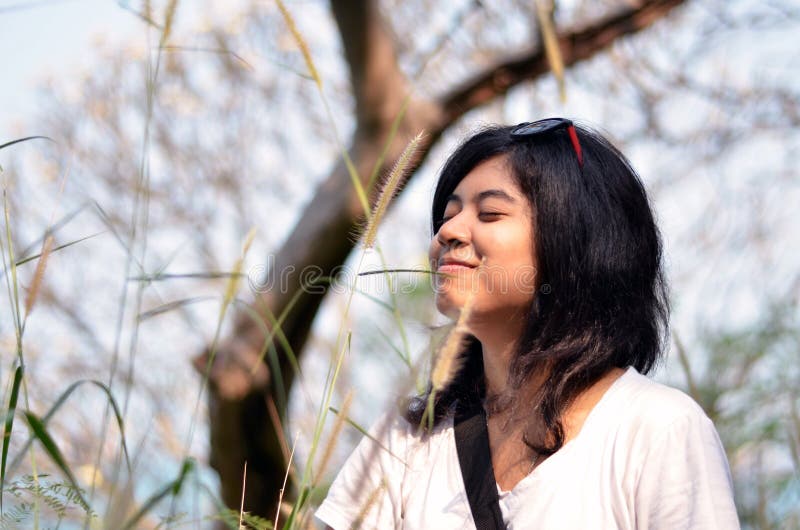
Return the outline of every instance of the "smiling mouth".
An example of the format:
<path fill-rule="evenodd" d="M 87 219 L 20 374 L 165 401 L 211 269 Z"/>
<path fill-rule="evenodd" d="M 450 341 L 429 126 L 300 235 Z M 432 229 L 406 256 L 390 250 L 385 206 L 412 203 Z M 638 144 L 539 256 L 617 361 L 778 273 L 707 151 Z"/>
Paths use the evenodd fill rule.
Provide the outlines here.
<path fill-rule="evenodd" d="M 477 267 L 475 266 L 464 263 L 454 262 L 449 262 L 441 264 L 437 269 L 437 272 L 447 273 L 451 273 L 474 269 Z"/>

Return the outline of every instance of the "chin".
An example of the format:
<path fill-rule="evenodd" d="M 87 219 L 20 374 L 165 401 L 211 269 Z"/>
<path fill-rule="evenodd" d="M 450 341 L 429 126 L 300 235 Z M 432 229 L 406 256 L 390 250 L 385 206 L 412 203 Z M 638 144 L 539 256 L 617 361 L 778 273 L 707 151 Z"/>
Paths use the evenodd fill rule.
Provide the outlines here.
<path fill-rule="evenodd" d="M 465 298 L 460 296 L 453 297 L 450 293 L 441 293 L 436 295 L 436 306 L 438 311 L 442 314 L 454 320 L 458 318 L 461 309 L 465 302 Z"/>

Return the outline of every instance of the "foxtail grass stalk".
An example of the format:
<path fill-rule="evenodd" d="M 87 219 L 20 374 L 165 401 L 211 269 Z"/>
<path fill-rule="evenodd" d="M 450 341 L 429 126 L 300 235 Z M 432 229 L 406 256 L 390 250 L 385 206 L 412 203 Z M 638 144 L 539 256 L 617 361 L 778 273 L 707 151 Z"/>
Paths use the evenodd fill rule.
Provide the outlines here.
<path fill-rule="evenodd" d="M 405 175 L 408 167 L 425 133 L 421 132 L 409 142 L 395 164 L 384 185 L 372 213 L 369 218 L 365 232 L 364 243 L 365 248 L 370 248 L 374 247 L 378 228 L 386 212 L 391 201 L 396 194 Z"/>
<path fill-rule="evenodd" d="M 346 422 L 352 402 L 354 392 L 350 389 L 345 397 L 339 413 L 338 413 L 327 444 L 324 450 L 316 475 L 318 481 L 324 474 L 332 456 L 343 427 Z"/>
<path fill-rule="evenodd" d="M 463 365 L 462 351 L 469 328 L 467 324 L 471 314 L 476 292 L 473 286 L 459 313 L 459 317 L 448 334 L 436 358 L 431 374 L 431 390 L 428 396 L 428 402 L 421 421 L 421 425 L 427 423 L 428 430 L 433 429 L 435 399 L 437 394 L 447 387 Z M 478 271 L 482 267 L 484 262 L 482 261 Z"/>
<path fill-rule="evenodd" d="M 164 24 L 160 40 L 159 46 L 163 47 L 169 39 L 171 35 L 178 2 L 175 0 L 170 0 L 165 11 Z"/>
<path fill-rule="evenodd" d="M 336 340 L 338 352 L 337 357 L 330 367 L 323 390 L 323 399 L 321 400 L 306 466 L 298 486 L 299 497 L 284 527 L 292 529 L 308 497 L 312 478 L 310 474 L 333 393 L 345 356 L 349 352 L 351 332 L 341 325 Z M 307 45 L 282 0 L 275 1 L 306 62 L 307 68 L 317 87 L 339 150 L 368 223 L 371 221 L 372 214 L 367 196 L 357 170 L 349 154 L 342 144 L 334 117 L 324 93 L 323 86 Z M 356 287 L 355 282 L 351 287 L 345 304 L 344 315 L 349 313 Z M 361 268 L 366 253 L 362 252 L 356 271 Z M 394 316 L 399 319 L 395 304 Z M 286 311 L 277 319 L 280 323 Z M 271 337 L 275 333 L 274 329 L 270 333 Z M 293 299 L 289 305 L 293 305 Z"/>
<path fill-rule="evenodd" d="M 295 41 L 303 56 L 310 75 L 316 84 L 322 100 L 331 129 L 334 135 L 337 146 L 344 161 L 354 188 L 365 215 L 369 216 L 370 212 L 368 199 L 357 170 L 350 156 L 341 141 L 336 123 L 324 92 L 322 82 L 306 42 L 299 31 L 291 14 L 281 0 L 276 0 L 277 5 Z"/>
<path fill-rule="evenodd" d="M 234 298 L 240 282 L 240 278 L 238 274 L 242 267 L 248 251 L 255 236 L 255 228 L 251 228 L 244 240 L 241 254 L 234 266 L 234 272 L 227 284 L 215 330 L 205 369 L 197 395 L 184 449 L 185 457 L 188 458 L 188 454 L 193 438 L 201 399 L 207 385 L 211 370 L 216 356 L 220 333 L 227 310 Z"/>
<path fill-rule="evenodd" d="M 457 321 L 447 337 L 434 365 L 431 375 L 431 382 L 434 392 L 440 392 L 451 382 L 461 367 L 463 360 L 461 355 L 464 342 L 469 331 L 467 323 L 470 318 L 475 297 L 475 292 L 471 291 L 461 310 Z"/>
<path fill-rule="evenodd" d="M 45 240 L 37 265 L 30 288 L 27 295 L 25 303 L 25 319 L 30 314 L 38 295 L 46 268 L 47 262 L 52 249 L 54 240 L 51 234 Z"/>
<path fill-rule="evenodd" d="M 417 151 L 424 135 L 422 130 L 418 135 L 409 142 L 395 164 L 384 185 L 372 213 L 367 219 L 367 225 L 365 230 L 364 243 L 365 248 L 375 248 L 380 258 L 383 270 L 388 270 L 385 257 L 380 246 L 376 245 L 378 228 L 385 214 L 392 199 L 397 193 L 401 182 L 408 171 L 408 167 Z M 392 315 L 398 328 L 403 345 L 403 351 L 400 357 L 410 369 L 411 364 L 408 340 L 399 310 L 395 291 L 392 287 L 392 278 L 388 273 L 384 275 L 389 287 Z M 394 129 L 388 141 L 392 141 Z M 394 127 L 400 120 L 395 120 Z M 401 112 L 405 112 L 405 105 Z M 388 149 L 388 142 L 385 149 Z M 384 155 L 382 152 L 381 159 Z"/>
<path fill-rule="evenodd" d="M 282 0 L 276 0 L 276 3 L 286 24 L 299 48 L 302 54 L 308 70 L 309 74 L 313 79 L 320 91 L 322 91 L 322 82 L 311 56 L 309 48 L 305 40 L 297 27 L 293 17 L 286 7 Z"/>
<path fill-rule="evenodd" d="M 366 516 L 372 508 L 380 495 L 386 489 L 386 481 L 385 477 L 382 477 L 380 483 L 373 489 L 361 508 L 353 524 L 353 529 L 360 529 Z"/>

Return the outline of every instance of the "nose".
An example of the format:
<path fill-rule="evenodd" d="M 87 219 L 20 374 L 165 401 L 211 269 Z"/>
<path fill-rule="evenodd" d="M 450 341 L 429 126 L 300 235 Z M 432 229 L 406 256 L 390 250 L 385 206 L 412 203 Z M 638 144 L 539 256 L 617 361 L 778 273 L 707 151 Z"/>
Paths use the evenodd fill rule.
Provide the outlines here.
<path fill-rule="evenodd" d="M 456 247 L 466 244 L 469 240 L 469 231 L 464 221 L 463 216 L 457 214 L 449 219 L 441 225 L 436 235 L 438 242 L 442 245 Z"/>

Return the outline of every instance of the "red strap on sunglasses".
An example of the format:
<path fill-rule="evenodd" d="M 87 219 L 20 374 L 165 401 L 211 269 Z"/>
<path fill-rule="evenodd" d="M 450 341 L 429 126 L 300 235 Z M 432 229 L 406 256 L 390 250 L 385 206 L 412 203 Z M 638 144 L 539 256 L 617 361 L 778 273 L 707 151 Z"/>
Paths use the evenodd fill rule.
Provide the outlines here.
<path fill-rule="evenodd" d="M 567 129 L 572 145 L 577 157 L 581 169 L 584 163 L 582 150 L 576 129 L 571 120 L 563 118 L 547 118 L 533 122 L 525 122 L 520 124 L 513 128 L 510 132 L 512 138 L 521 139 L 529 139 L 534 137 L 551 133 L 556 130 L 563 129 Z"/>
<path fill-rule="evenodd" d="M 568 130 L 569 135 L 578 159 L 579 163 L 582 168 L 583 165 L 583 160 L 582 151 L 577 134 L 576 130 L 574 125 L 569 125 Z"/>

